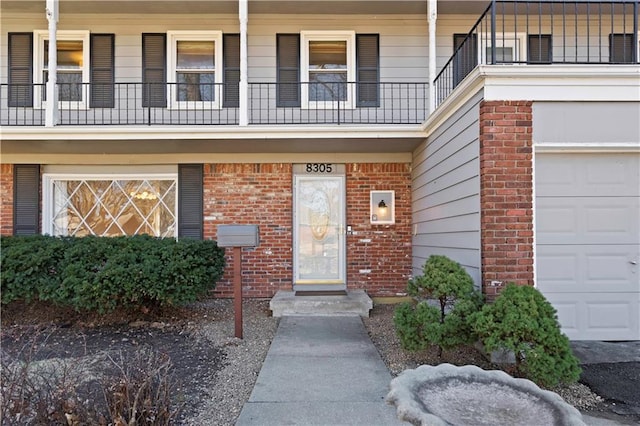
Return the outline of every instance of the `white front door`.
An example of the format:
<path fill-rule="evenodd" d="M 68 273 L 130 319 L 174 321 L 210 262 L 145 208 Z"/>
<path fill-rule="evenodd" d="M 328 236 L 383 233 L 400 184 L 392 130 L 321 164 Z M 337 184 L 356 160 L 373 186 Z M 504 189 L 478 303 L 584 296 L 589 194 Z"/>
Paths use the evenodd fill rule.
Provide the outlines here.
<path fill-rule="evenodd" d="M 313 164 L 294 165 L 294 226 L 293 230 L 294 246 L 294 290 L 346 290 L 345 199 L 345 186 L 344 165 L 324 164 Z"/>

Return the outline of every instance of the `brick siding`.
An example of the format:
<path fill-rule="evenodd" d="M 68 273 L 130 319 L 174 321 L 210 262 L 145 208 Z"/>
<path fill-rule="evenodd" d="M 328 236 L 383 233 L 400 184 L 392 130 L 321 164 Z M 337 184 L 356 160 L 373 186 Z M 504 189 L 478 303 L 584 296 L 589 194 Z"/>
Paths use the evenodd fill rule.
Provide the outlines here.
<path fill-rule="evenodd" d="M 347 164 L 347 224 L 352 226 L 353 234 L 347 237 L 347 254 L 348 258 L 347 273 L 349 288 L 364 289 L 372 296 L 393 296 L 406 290 L 406 285 L 412 271 L 411 266 L 412 245 L 411 238 L 411 169 L 409 164 L 359 164 Z M 395 190 L 395 225 L 375 225 L 370 223 L 370 190 Z M 370 238 L 371 242 L 361 242 Z"/>
<path fill-rule="evenodd" d="M 272 297 L 279 289 L 292 290 L 293 281 L 293 221 L 292 217 L 293 201 L 293 168 L 291 164 L 207 164 L 204 168 L 204 238 L 216 238 L 217 224 L 257 224 L 260 228 L 261 245 L 254 249 L 244 248 L 242 256 L 243 282 L 243 296 L 248 297 Z M 372 296 L 394 295 L 405 290 L 408 277 L 411 271 L 411 237 L 410 164 L 346 164 L 347 225 L 352 226 L 353 235 L 347 236 L 347 284 L 349 289 L 364 289 Z M 369 219 L 369 190 L 396 190 L 396 225 L 371 225 Z M 224 297 L 232 296 L 233 250 L 227 249 L 227 271 L 214 294 Z M 372 242 L 360 242 L 368 238 Z"/>
<path fill-rule="evenodd" d="M 217 224 L 259 224 L 261 243 L 256 249 L 243 248 L 243 294 L 247 297 L 272 297 L 279 289 L 292 290 L 293 281 L 293 243 L 292 239 L 293 179 L 291 164 L 209 164 L 204 166 L 204 237 L 216 239 Z M 405 291 L 407 280 L 411 272 L 411 173 L 409 164 L 346 164 L 347 225 L 352 227 L 352 234 L 347 236 L 347 283 L 349 289 L 365 289 L 371 296 L 389 296 Z M 369 190 L 395 190 L 396 206 L 396 223 L 392 225 L 371 225 L 369 218 Z M 13 166 L 8 164 L 1 164 L 0 189 L 2 196 L 0 220 L 0 234 L 11 235 L 13 231 Z M 227 249 L 227 272 L 214 293 L 222 297 L 232 297 L 233 250 Z"/>
<path fill-rule="evenodd" d="M 13 235 L 13 164 L 0 164 L 0 195 L 1 199 L 0 210 L 0 235 Z"/>
<path fill-rule="evenodd" d="M 533 203 L 532 156 L 532 102 L 524 101 L 483 101 L 480 107 L 480 170 L 482 277 L 483 292 L 490 299 L 494 298 L 508 282 L 524 285 L 533 285 Z"/>

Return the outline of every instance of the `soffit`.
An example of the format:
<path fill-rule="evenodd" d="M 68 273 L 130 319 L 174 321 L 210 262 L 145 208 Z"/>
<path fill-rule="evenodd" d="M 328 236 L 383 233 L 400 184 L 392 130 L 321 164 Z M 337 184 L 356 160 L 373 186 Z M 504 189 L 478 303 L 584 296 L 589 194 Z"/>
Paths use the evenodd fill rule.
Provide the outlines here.
<path fill-rule="evenodd" d="M 249 0 L 249 12 L 253 14 L 416 14 L 427 15 L 427 0 Z M 60 0 L 60 14 L 112 13 L 116 11 L 123 13 L 142 14 L 193 14 L 238 13 L 238 0 Z M 440 14 L 479 13 L 486 9 L 489 0 L 438 0 L 438 10 Z M 2 0 L 1 5 L 2 12 L 29 13 L 39 13 L 45 10 L 46 0 Z"/>

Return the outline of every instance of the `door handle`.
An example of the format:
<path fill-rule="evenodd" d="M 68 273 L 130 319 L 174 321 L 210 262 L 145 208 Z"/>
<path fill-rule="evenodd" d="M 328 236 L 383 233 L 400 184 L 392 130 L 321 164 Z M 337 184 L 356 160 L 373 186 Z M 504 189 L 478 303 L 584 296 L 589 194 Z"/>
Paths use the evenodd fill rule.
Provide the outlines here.
<path fill-rule="evenodd" d="M 629 263 L 633 265 L 637 265 L 637 262 L 635 261 L 629 261 Z"/>

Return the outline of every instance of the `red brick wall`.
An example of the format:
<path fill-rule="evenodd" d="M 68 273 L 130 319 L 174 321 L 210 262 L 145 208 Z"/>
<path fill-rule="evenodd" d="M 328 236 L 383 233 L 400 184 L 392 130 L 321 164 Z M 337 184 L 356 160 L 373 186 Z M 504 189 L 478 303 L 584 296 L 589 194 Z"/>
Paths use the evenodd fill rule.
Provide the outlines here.
<path fill-rule="evenodd" d="M 533 225 L 532 204 L 533 200 L 532 159 L 532 102 L 522 101 L 483 101 L 480 107 L 480 169 L 482 280 L 483 291 L 490 300 L 509 282 L 525 285 L 533 285 Z"/>
<path fill-rule="evenodd" d="M 244 248 L 242 255 L 243 283 L 243 295 L 247 297 L 271 297 L 278 289 L 292 289 L 292 166 L 288 164 L 210 164 L 204 166 L 204 237 L 216 239 L 217 224 L 259 224 L 261 242 L 258 248 Z M 233 249 L 227 248 L 227 272 L 217 287 L 216 293 L 224 297 L 233 296 Z"/>
<path fill-rule="evenodd" d="M 204 238 L 216 238 L 217 224 L 259 224 L 261 243 L 256 249 L 243 249 L 242 261 L 243 273 L 243 294 L 247 297 L 272 297 L 278 289 L 292 290 L 293 267 L 292 214 L 292 188 L 293 180 L 291 164 L 210 164 L 204 166 Z M 356 232 L 347 237 L 347 284 L 349 289 L 365 289 L 372 296 L 392 295 L 405 290 L 406 282 L 411 271 L 411 235 L 410 166 L 406 164 L 347 164 L 347 223 Z M 396 190 L 396 225 L 371 225 L 369 219 L 369 190 Z M 214 293 L 222 297 L 232 296 L 233 249 L 227 249 L 227 272 Z M 371 239 L 371 242 L 361 242 L 362 239 Z M 370 273 L 360 272 L 369 269 Z"/>
<path fill-rule="evenodd" d="M 347 238 L 347 265 L 348 287 L 353 288 L 364 288 L 371 296 L 392 296 L 405 291 L 407 282 L 411 274 L 411 257 L 412 253 L 411 242 L 411 173 L 409 164 L 396 163 L 384 164 L 358 164 L 347 164 L 347 224 L 352 226 L 354 233 Z M 370 190 L 395 190 L 395 225 L 372 225 L 369 218 L 370 210 Z M 368 239 L 372 242 L 361 242 Z M 362 272 L 370 269 L 370 273 Z"/>
<path fill-rule="evenodd" d="M 0 195 L 1 199 L 0 206 L 0 235 L 12 235 L 13 231 L 13 165 L 9 164 L 0 164 Z"/>

